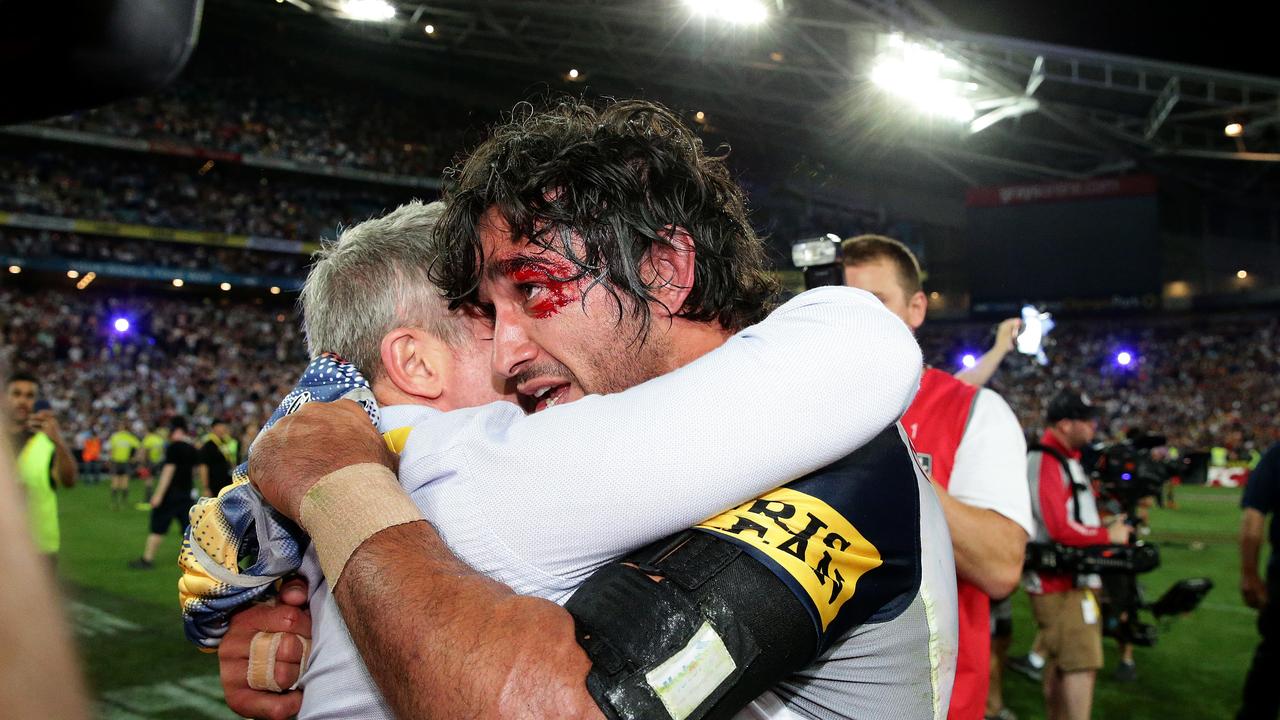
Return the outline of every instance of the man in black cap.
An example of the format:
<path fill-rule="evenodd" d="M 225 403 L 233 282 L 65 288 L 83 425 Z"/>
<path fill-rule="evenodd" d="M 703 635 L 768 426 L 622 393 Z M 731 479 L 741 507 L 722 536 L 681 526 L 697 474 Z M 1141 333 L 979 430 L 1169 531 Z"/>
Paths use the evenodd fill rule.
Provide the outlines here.
<path fill-rule="evenodd" d="M 1085 395 L 1065 389 L 1050 402 L 1047 413 L 1048 427 L 1038 443 L 1032 445 L 1029 453 L 1028 476 L 1037 529 L 1036 541 L 1082 546 L 1128 543 L 1131 531 L 1123 515 L 1113 516 L 1108 525 L 1103 526 L 1089 479 L 1080 462 L 1081 449 L 1092 441 L 1097 428 L 1097 411 Z M 1100 609 L 1094 592 L 1100 585 L 1097 576 L 1076 577 L 1069 572 L 1029 572 L 1024 579 L 1040 634 L 1046 662 L 1042 675 L 1047 717 L 1051 720 L 1085 720 L 1090 717 L 1095 674 L 1103 665 Z"/>

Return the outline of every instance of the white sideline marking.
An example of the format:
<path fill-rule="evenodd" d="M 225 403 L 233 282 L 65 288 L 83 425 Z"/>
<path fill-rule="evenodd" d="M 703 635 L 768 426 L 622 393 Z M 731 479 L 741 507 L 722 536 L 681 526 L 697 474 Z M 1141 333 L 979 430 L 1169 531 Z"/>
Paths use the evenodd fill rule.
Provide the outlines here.
<path fill-rule="evenodd" d="M 173 718 L 207 718 L 211 720 L 235 720 L 239 717 L 227 708 L 223 699 L 219 676 L 213 675 L 118 689 L 105 692 L 100 698 L 98 717 L 104 720 L 157 720 Z"/>
<path fill-rule="evenodd" d="M 1205 602 L 1200 606 L 1208 609 L 1237 614 L 1255 615 L 1257 611 L 1242 605 L 1233 605 L 1222 603 L 1215 603 Z"/>
<path fill-rule="evenodd" d="M 143 630 L 142 626 L 88 604 L 76 601 L 72 601 L 67 604 L 73 620 L 75 633 L 79 636 L 88 638 L 117 635 L 126 632 L 138 632 Z"/>

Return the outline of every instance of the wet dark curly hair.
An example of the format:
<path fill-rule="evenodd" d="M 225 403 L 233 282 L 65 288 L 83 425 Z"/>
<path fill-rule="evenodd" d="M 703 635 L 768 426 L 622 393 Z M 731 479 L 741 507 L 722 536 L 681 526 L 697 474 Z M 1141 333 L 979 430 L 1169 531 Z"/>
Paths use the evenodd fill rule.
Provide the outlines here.
<path fill-rule="evenodd" d="M 437 226 L 443 251 L 432 271 L 432 278 L 456 304 L 475 303 L 475 292 L 484 269 L 478 227 L 485 212 L 495 207 L 513 230 L 513 235 L 564 255 L 576 266 L 577 276 L 557 280 L 591 279 L 587 290 L 598 285 L 612 294 L 621 315 L 625 307 L 640 323 L 642 339 L 647 332 L 655 287 L 646 285 L 639 270 L 647 250 L 655 244 L 672 246 L 671 226 L 685 229 L 692 240 L 696 256 L 694 284 L 676 317 L 718 324 L 735 331 L 764 319 L 778 286 L 764 270 L 764 246 L 748 223 L 743 192 L 730 176 L 722 155 L 707 155 L 699 138 L 673 113 L 657 103 L 635 100 L 610 102 L 599 107 L 567 98 L 539 111 L 523 103 L 469 157 L 449 171 L 445 211 Z"/>

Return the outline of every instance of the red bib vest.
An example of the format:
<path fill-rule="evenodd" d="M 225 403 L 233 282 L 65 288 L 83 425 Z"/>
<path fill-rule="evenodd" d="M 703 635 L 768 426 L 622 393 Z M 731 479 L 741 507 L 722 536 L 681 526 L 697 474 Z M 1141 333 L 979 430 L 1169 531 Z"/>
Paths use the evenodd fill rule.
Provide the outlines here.
<path fill-rule="evenodd" d="M 978 389 L 934 368 L 926 368 L 918 394 L 901 420 L 927 474 L 944 489 L 948 487 L 958 448 L 967 426 Z M 959 624 L 959 649 L 956 674 L 947 720 L 980 720 L 984 714 L 989 682 L 990 630 L 990 598 L 974 585 L 958 578 Z"/>

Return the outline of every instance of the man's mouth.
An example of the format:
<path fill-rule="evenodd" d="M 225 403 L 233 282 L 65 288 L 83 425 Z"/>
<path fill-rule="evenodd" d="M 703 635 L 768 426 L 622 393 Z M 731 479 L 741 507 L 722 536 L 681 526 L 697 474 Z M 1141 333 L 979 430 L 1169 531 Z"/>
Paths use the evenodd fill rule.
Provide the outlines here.
<path fill-rule="evenodd" d="M 526 395 L 522 395 L 522 405 L 525 405 L 527 410 L 534 413 L 548 409 L 560 403 L 563 399 L 570 387 L 569 382 L 555 385 L 546 385 Z M 531 409 L 528 405 L 532 405 Z"/>

